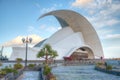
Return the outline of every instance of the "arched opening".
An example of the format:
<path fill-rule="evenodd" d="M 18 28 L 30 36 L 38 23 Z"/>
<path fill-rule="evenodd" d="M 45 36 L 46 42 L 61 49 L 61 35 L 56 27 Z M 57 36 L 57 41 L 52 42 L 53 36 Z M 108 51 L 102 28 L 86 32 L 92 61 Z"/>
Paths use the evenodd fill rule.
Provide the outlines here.
<path fill-rule="evenodd" d="M 92 50 L 88 47 L 81 47 L 77 49 L 70 55 L 70 58 L 73 60 L 77 60 L 90 59 L 94 59 L 94 54 Z"/>

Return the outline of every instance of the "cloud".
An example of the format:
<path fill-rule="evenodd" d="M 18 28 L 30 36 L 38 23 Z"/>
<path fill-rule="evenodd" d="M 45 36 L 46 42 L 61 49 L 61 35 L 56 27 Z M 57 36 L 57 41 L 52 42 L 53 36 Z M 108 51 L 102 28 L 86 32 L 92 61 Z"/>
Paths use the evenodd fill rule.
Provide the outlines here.
<path fill-rule="evenodd" d="M 42 8 L 41 11 L 42 14 L 55 10 L 56 10 L 56 5 L 54 5 L 54 6 L 46 8 Z"/>
<path fill-rule="evenodd" d="M 35 28 L 33 26 L 29 26 L 27 31 L 30 32 L 32 32 Z"/>
<path fill-rule="evenodd" d="M 24 36 L 18 36 L 15 38 L 9 41 L 2 44 L 4 46 L 23 46 L 22 38 L 27 38 L 25 37 L 32 38 L 32 43 L 30 44 L 35 44 L 43 40 L 44 39 L 39 36 L 35 34 L 30 34 L 32 35 Z"/>
<path fill-rule="evenodd" d="M 41 25 L 39 28 L 39 29 L 44 30 L 46 27 L 46 25 Z"/>
<path fill-rule="evenodd" d="M 109 34 L 105 36 L 104 39 L 120 39 L 120 34 Z"/>
<path fill-rule="evenodd" d="M 40 4 L 39 3 L 35 3 L 35 6 L 40 9 Z"/>
<path fill-rule="evenodd" d="M 75 7 L 85 6 L 92 2 L 94 0 L 74 0 L 76 1 L 72 3 L 72 6 Z"/>
<path fill-rule="evenodd" d="M 120 34 L 113 34 L 114 30 L 112 29 L 107 30 L 105 29 L 99 29 L 97 32 L 100 38 L 100 39 L 104 40 L 107 39 L 112 39 L 110 40 L 115 39 L 120 39 Z"/>
<path fill-rule="evenodd" d="M 120 13 L 120 5 L 115 4 L 111 4 L 111 6 L 106 9 L 100 11 L 100 14 L 106 16 L 110 15 L 117 12 Z"/>
<path fill-rule="evenodd" d="M 86 16 L 89 21 L 97 28 L 99 29 L 100 28 L 106 27 L 113 26 L 120 23 L 120 21 L 118 17 L 115 16 L 118 16 L 120 13 L 120 3 L 119 5 L 117 4 L 116 4 L 109 2 L 111 4 L 107 4 L 109 3 L 107 2 L 100 3 L 99 1 L 99 6 L 101 3 L 101 7 L 96 7 L 87 9 L 85 8 L 87 12 L 88 10 L 89 15 L 87 16 Z M 105 5 L 106 3 L 106 7 Z M 107 6 L 108 5 L 110 6 Z"/>
<path fill-rule="evenodd" d="M 54 7 L 58 8 L 59 7 L 63 7 L 63 4 L 59 3 L 60 4 L 53 4 Z"/>
<path fill-rule="evenodd" d="M 112 20 L 109 20 L 105 22 L 106 24 L 106 26 L 110 26 L 120 23 L 120 21 L 115 19 L 110 19 Z"/>
<path fill-rule="evenodd" d="M 108 50 L 119 50 L 120 48 L 120 46 L 111 46 L 106 48 Z"/>
<path fill-rule="evenodd" d="M 109 18 L 111 19 L 106 18 L 107 16 L 106 17 L 102 17 L 102 14 L 101 16 L 93 17 L 86 18 L 93 24 L 93 26 L 97 29 L 98 29 L 106 27 L 110 27 L 114 26 L 115 28 L 114 24 L 115 25 L 120 23 L 120 20 L 119 19 Z"/>
<path fill-rule="evenodd" d="M 120 46 L 118 45 L 114 46 L 112 45 L 108 47 L 103 48 L 105 49 L 104 54 L 106 58 L 119 58 L 120 56 L 120 52 L 119 54 L 120 50 Z"/>
<path fill-rule="evenodd" d="M 81 7 L 91 9 L 99 9 L 105 7 L 109 7 L 111 5 L 112 1 L 113 0 L 101 0 L 103 1 L 99 0 L 75 0 L 75 1 L 71 3 L 71 5 L 72 7 L 81 8 Z"/>
<path fill-rule="evenodd" d="M 27 34 L 40 34 L 42 32 L 37 28 L 36 28 L 33 26 L 28 26 L 27 32 L 29 33 Z"/>
<path fill-rule="evenodd" d="M 116 17 L 113 16 L 116 16 L 120 14 L 120 3 L 117 2 L 116 4 L 115 1 L 109 0 L 101 0 L 103 1 L 99 0 L 76 0 L 70 5 L 74 7 L 74 8 L 78 8 L 78 9 L 82 7 L 86 12 L 88 15 L 86 16 L 94 26 L 100 28 L 105 27 L 112 26 L 116 24 L 120 23 L 120 19 L 119 21 Z M 88 5 L 86 6 L 81 6 L 83 5 Z"/>
<path fill-rule="evenodd" d="M 112 34 L 110 33 L 114 32 L 114 30 L 110 30 L 100 29 L 98 31 L 97 29 L 98 36 L 99 34 L 100 39 L 105 39 L 106 36 L 104 35 Z"/>
<path fill-rule="evenodd" d="M 77 9 L 80 13 L 80 9 L 83 10 L 84 8 L 85 13 L 83 13 L 83 14 L 93 26 L 96 30 L 101 40 L 104 44 L 103 44 L 104 46 L 108 44 L 103 42 L 107 40 L 110 41 L 114 40 L 113 39 L 118 41 L 120 38 L 120 34 L 117 34 L 119 33 L 115 30 L 119 27 L 120 21 L 120 1 L 119 3 L 115 1 L 117 0 L 98 0 L 90 1 L 89 3 L 89 1 L 85 3 L 85 5 L 79 3 L 79 6 L 76 2 L 76 4 L 77 5 L 73 6 L 73 3 L 75 4 L 76 1 L 77 3 L 77 0 L 73 0 L 75 1 L 71 4 L 71 5 L 73 9 Z"/>
<path fill-rule="evenodd" d="M 52 7 L 48 8 L 43 8 L 41 11 L 41 13 L 46 13 L 52 11 L 56 9 L 55 7 Z"/>
<path fill-rule="evenodd" d="M 63 7 L 63 4 L 53 4 L 51 7 L 43 8 L 41 10 L 42 15 L 44 13 L 45 13 L 56 10 L 59 8 Z"/>

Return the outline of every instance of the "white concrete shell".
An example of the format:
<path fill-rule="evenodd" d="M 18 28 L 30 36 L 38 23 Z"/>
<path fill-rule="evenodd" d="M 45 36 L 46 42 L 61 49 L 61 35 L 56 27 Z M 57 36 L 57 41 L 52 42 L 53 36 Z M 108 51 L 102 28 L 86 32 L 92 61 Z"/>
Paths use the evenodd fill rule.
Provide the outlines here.
<path fill-rule="evenodd" d="M 70 54 L 71 54 L 77 49 L 81 47 L 83 47 L 84 43 L 83 37 L 81 32 L 75 32 L 77 33 L 73 32 L 73 31 L 70 27 L 66 27 L 58 31 L 54 34 L 48 39 L 43 43 L 43 45 L 47 43 L 51 45 L 53 49 L 57 51 L 59 55 L 57 58 L 58 59 L 64 59 L 62 58 L 66 56 L 67 57 L 68 55 L 68 58 Z"/>
<path fill-rule="evenodd" d="M 89 48 L 93 51 L 94 55 L 94 56 L 101 57 L 101 56 L 104 57 L 102 47 L 98 36 L 95 30 L 88 20 L 86 18 L 79 14 L 73 11 L 67 10 L 55 10 L 57 11 L 53 11 L 45 14 L 40 17 L 39 19 L 46 16 L 51 15 L 55 16 L 57 20 L 58 20 L 62 27 L 62 28 L 70 26 L 68 27 L 72 28 L 73 32 L 78 33 L 79 31 L 82 35 L 83 40 L 84 44 L 79 45 L 79 47 L 89 46 Z M 57 39 L 59 35 L 57 35 L 56 39 Z M 63 34 L 64 35 L 66 32 L 63 33 Z M 79 37 L 81 38 L 80 34 Z M 62 39 L 64 39 L 63 37 Z M 74 40 L 74 37 L 73 38 Z M 53 41 L 54 43 L 54 40 Z"/>
<path fill-rule="evenodd" d="M 11 55 L 9 59 L 10 60 L 16 60 L 16 58 L 23 58 L 21 59 L 25 60 L 26 50 L 26 48 L 24 47 L 12 47 L 12 51 L 13 50 Z M 41 60 L 35 56 L 37 55 L 37 54 L 40 49 L 41 48 L 28 48 L 27 59 L 28 60 Z"/>

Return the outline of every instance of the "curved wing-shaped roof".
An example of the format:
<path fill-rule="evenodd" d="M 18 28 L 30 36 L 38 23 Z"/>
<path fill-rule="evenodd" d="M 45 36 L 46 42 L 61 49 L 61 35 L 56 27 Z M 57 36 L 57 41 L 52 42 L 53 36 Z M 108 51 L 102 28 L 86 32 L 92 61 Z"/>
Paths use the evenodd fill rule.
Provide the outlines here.
<path fill-rule="evenodd" d="M 84 38 L 85 44 L 85 45 L 89 45 L 92 49 L 94 53 L 94 55 L 104 56 L 103 53 L 102 47 L 100 41 L 96 32 L 94 28 L 93 27 L 86 18 L 79 14 L 73 11 L 69 10 L 55 10 L 57 11 L 52 11 L 43 15 L 40 17 L 39 18 L 39 19 L 46 16 L 51 15 L 55 16 L 57 20 L 58 20 L 62 27 L 62 28 L 68 26 L 72 28 L 74 32 L 82 32 Z"/>

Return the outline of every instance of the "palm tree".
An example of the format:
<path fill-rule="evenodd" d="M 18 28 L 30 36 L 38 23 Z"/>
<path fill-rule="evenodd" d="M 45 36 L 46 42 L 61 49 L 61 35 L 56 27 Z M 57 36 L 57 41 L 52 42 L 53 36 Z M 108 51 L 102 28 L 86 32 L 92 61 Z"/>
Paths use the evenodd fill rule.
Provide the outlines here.
<path fill-rule="evenodd" d="M 37 57 L 38 58 L 44 58 L 45 59 L 45 63 L 48 64 L 48 61 L 51 59 L 53 59 L 58 56 L 57 51 L 53 50 L 51 46 L 49 44 L 45 44 L 43 48 L 38 52 Z"/>

